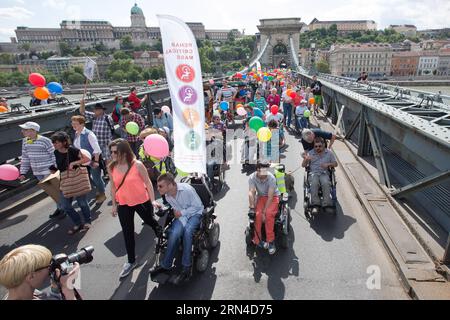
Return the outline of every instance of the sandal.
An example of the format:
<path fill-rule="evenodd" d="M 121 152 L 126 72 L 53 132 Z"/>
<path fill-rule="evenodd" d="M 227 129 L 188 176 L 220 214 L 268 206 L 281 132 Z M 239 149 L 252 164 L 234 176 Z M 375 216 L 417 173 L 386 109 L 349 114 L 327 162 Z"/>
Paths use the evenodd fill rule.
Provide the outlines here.
<path fill-rule="evenodd" d="M 72 235 L 76 233 L 80 230 L 80 226 L 76 226 L 66 232 L 70 235 Z"/>

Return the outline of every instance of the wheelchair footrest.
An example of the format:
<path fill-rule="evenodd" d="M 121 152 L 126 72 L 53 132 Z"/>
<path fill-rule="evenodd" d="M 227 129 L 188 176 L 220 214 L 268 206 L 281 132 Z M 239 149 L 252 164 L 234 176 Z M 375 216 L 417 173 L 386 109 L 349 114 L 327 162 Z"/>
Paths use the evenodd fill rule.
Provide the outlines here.
<path fill-rule="evenodd" d="M 162 272 L 164 273 L 160 273 L 153 277 L 151 277 L 151 281 L 161 284 L 164 284 L 169 280 L 172 275 L 169 273 Z"/>

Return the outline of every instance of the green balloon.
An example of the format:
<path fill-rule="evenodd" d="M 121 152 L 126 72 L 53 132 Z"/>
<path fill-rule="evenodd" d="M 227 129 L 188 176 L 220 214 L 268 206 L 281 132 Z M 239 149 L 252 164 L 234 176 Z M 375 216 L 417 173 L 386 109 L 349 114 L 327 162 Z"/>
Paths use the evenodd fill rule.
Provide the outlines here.
<path fill-rule="evenodd" d="M 311 114 L 310 110 L 305 110 L 304 112 L 304 116 L 305 118 L 309 118 Z"/>
<path fill-rule="evenodd" d="M 270 81 L 272 81 L 274 79 L 273 76 L 269 76 L 268 79 Z"/>
<path fill-rule="evenodd" d="M 257 133 L 260 128 L 264 127 L 264 121 L 259 117 L 255 116 L 251 118 L 249 122 L 249 127 Z"/>
<path fill-rule="evenodd" d="M 251 102 L 247 105 L 253 108 L 256 106 L 254 102 Z"/>
<path fill-rule="evenodd" d="M 125 127 L 127 132 L 132 135 L 137 135 L 139 132 L 139 127 L 137 123 L 133 122 L 128 122 Z"/>

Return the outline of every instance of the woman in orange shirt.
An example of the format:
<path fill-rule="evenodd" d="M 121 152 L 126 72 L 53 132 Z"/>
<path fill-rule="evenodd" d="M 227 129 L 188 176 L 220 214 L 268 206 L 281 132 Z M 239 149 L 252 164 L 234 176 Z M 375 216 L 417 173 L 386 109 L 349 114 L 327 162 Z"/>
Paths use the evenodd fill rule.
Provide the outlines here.
<path fill-rule="evenodd" d="M 135 255 L 134 221 L 134 213 L 137 212 L 144 222 L 152 227 L 155 233 L 158 237 L 162 234 L 162 230 L 155 218 L 153 212 L 153 202 L 156 200 L 152 183 L 148 176 L 147 171 L 143 163 L 137 160 L 128 142 L 123 139 L 116 139 L 110 143 L 109 147 L 111 152 L 112 160 L 108 169 L 110 178 L 112 177 L 111 191 L 112 199 L 112 213 L 113 217 L 118 215 L 121 225 L 128 257 L 128 262 L 124 264 L 120 278 L 127 276 L 136 266 Z"/>

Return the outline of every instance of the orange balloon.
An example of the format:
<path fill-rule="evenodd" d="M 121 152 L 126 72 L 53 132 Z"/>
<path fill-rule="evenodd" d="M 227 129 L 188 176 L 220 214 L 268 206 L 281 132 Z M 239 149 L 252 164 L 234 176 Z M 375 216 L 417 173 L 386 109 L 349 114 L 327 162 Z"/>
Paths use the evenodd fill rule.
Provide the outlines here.
<path fill-rule="evenodd" d="M 309 102 L 311 105 L 315 103 L 315 99 L 314 98 L 310 98 L 309 101 Z"/>
<path fill-rule="evenodd" d="M 241 107 L 243 107 L 243 105 L 241 104 L 237 104 L 236 106 L 236 110 L 237 109 Z"/>
<path fill-rule="evenodd" d="M 287 96 L 291 97 L 290 96 L 293 91 L 291 90 L 293 89 L 288 89 L 286 92 Z"/>
<path fill-rule="evenodd" d="M 8 109 L 6 107 L 2 106 L 0 106 L 0 113 L 8 112 Z"/>
<path fill-rule="evenodd" d="M 39 87 L 35 89 L 34 94 L 35 97 L 40 100 L 45 100 L 49 98 L 50 94 L 47 88 L 45 87 Z"/>

